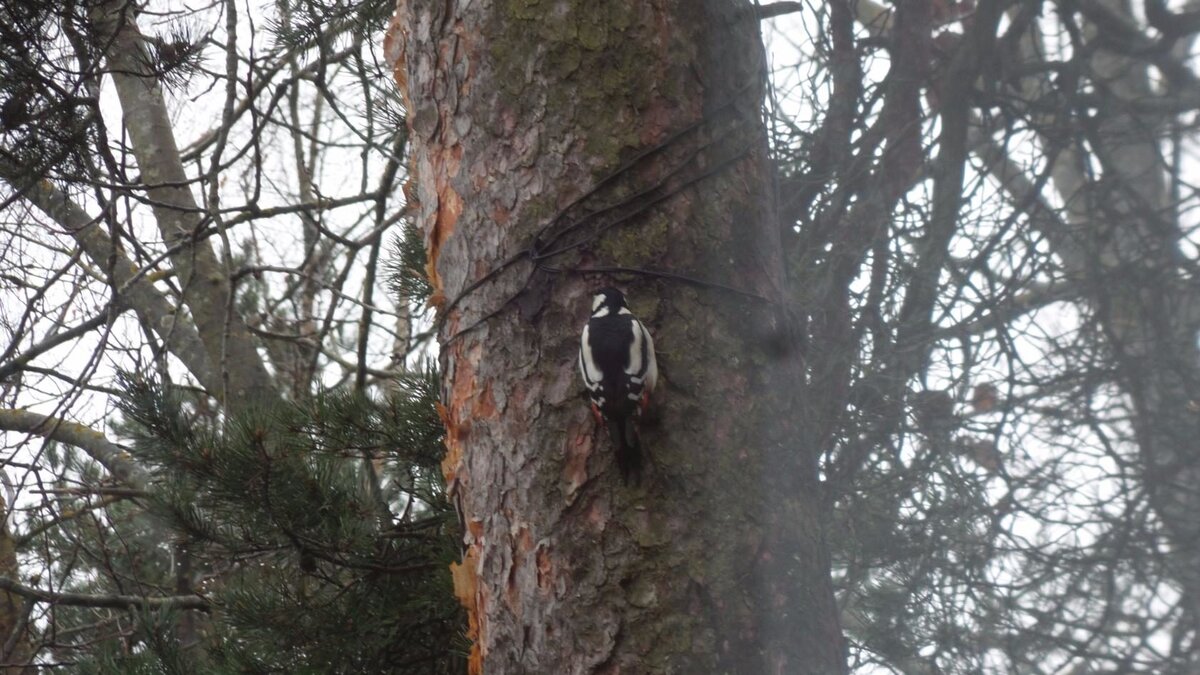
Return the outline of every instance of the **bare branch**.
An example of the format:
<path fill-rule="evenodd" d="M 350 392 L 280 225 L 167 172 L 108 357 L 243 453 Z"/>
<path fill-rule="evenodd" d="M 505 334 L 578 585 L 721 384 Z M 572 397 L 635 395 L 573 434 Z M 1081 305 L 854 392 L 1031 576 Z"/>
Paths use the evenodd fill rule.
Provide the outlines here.
<path fill-rule="evenodd" d="M 144 325 L 154 330 L 208 391 L 220 392 L 219 378 L 194 326 L 183 313 L 177 311 L 175 304 L 162 295 L 125 255 L 89 215 L 63 192 L 45 179 L 30 184 L 27 171 L 0 159 L 0 177 L 20 192 L 23 197 L 53 220 L 65 231 L 72 235 L 94 265 L 113 274 L 112 285 L 121 292 L 117 306 L 127 306 L 135 311 Z"/>
<path fill-rule="evenodd" d="M 50 336 L 25 350 L 8 362 L 0 365 L 0 381 L 4 380 L 23 368 L 38 356 L 61 345 L 74 340 L 89 332 L 98 328 L 104 324 L 108 318 L 105 312 L 67 330 Z"/>
<path fill-rule="evenodd" d="M 276 396 L 271 379 L 241 318 L 232 308 L 232 286 L 211 245 L 197 237 L 204 225 L 179 154 L 163 95 L 145 49 L 144 40 L 124 2 L 108 2 L 94 14 L 103 34 L 110 36 L 107 56 L 124 114 L 125 124 L 160 231 L 171 250 L 171 261 L 184 287 L 184 301 L 192 313 L 210 362 L 220 368 L 223 387 L 211 392 L 239 409 Z"/>
<path fill-rule="evenodd" d="M 803 3 L 791 1 L 782 1 L 764 5 L 756 5 L 754 8 L 757 18 L 763 20 L 794 13 L 802 12 L 804 8 Z"/>
<path fill-rule="evenodd" d="M 115 477 L 127 485 L 139 490 L 146 490 L 147 480 L 143 470 L 127 459 L 128 453 L 99 433 L 81 424 L 34 413 L 26 410 L 0 409 L 0 429 L 37 435 L 81 449 L 101 464 Z"/>
<path fill-rule="evenodd" d="M 0 589 L 35 601 L 61 605 L 98 608 L 156 610 L 167 608 L 189 610 L 210 611 L 211 603 L 199 595 L 181 596 L 139 596 L 112 594 L 108 595 L 93 595 L 78 593 L 48 591 L 28 586 L 7 577 L 0 577 Z"/>

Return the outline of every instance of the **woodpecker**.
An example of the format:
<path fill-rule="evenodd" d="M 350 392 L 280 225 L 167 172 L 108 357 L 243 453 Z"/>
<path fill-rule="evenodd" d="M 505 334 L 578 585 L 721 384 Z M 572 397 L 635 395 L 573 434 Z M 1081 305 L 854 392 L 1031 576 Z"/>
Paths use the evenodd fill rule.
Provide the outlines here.
<path fill-rule="evenodd" d="M 622 293 L 617 289 L 609 287 L 596 291 L 593 297 L 591 315 L 582 330 L 579 366 L 598 423 L 605 421 L 616 452 L 616 463 L 626 483 L 640 474 L 643 458 L 635 421 L 643 412 L 656 385 L 658 373 L 653 340 L 647 329 L 631 312 Z"/>

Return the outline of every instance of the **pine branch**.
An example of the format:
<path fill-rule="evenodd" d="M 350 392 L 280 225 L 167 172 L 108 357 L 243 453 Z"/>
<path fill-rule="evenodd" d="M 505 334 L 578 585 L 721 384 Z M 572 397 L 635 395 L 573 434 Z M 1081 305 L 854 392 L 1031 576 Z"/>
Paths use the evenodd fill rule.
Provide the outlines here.
<path fill-rule="evenodd" d="M 7 577 L 0 577 L 0 590 L 16 594 L 31 600 L 59 605 L 100 608 L 157 610 L 166 608 L 208 611 L 212 608 L 208 600 L 196 595 L 149 597 L 113 594 L 109 595 L 92 595 L 77 593 L 50 591 L 27 586 Z"/>

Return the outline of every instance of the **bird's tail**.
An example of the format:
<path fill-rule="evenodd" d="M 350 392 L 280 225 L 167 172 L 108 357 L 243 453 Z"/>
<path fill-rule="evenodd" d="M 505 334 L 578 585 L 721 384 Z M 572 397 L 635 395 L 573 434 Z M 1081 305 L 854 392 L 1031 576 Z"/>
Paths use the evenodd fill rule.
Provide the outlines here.
<path fill-rule="evenodd" d="M 643 464 L 643 458 L 640 442 L 632 415 L 619 418 L 613 417 L 608 418 L 608 430 L 614 446 L 617 466 L 626 484 L 636 481 L 640 476 Z"/>

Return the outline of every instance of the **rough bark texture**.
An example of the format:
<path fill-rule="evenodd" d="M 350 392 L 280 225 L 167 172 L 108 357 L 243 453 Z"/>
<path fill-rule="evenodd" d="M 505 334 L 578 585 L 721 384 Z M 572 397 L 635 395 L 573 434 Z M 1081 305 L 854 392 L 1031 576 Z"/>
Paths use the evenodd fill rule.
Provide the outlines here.
<path fill-rule="evenodd" d="M 472 670 L 498 673 L 838 673 L 846 668 L 822 532 L 815 459 L 795 424 L 801 365 L 789 342 L 786 314 L 774 301 L 784 284 L 759 109 L 764 66 L 752 5 L 731 0 L 574 2 L 401 0 L 388 44 L 409 110 L 417 220 L 426 233 L 432 279 L 440 306 L 448 453 L 444 466 L 466 524 L 466 554 L 456 573 L 457 590 L 471 612 Z M 663 380 L 642 436 L 654 463 L 639 488 L 621 484 L 606 434 L 592 422 L 575 367 L 579 331 L 588 314 L 591 289 L 615 279 L 656 337 Z M 710 280 L 760 297 L 655 276 L 579 274 L 568 271 L 609 266 L 651 268 Z"/>

